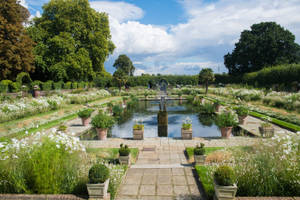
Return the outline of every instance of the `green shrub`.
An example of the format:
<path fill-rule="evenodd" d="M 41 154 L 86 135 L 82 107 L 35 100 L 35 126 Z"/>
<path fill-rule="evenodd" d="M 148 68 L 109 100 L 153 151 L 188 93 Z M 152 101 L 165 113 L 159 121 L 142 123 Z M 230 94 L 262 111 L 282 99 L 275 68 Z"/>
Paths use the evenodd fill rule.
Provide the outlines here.
<path fill-rule="evenodd" d="M 48 91 L 52 90 L 53 86 L 53 81 L 49 81 L 51 80 L 47 81 L 43 83 L 42 84 L 42 90 L 44 91 Z"/>
<path fill-rule="evenodd" d="M 85 88 L 85 82 L 82 81 L 78 83 L 78 88 L 82 89 Z"/>
<path fill-rule="evenodd" d="M 201 143 L 200 146 L 198 144 L 194 149 L 194 155 L 204 155 L 205 153 L 204 143 Z"/>
<path fill-rule="evenodd" d="M 210 114 L 210 115 L 215 113 L 216 109 L 215 105 L 211 103 L 207 102 L 205 102 L 205 103 L 199 106 L 199 112 L 203 114 Z"/>
<path fill-rule="evenodd" d="M 232 168 L 228 166 L 221 166 L 219 167 L 218 167 L 214 174 L 214 178 L 217 184 L 223 186 L 230 186 L 234 184 L 235 182 L 235 177 L 234 172 Z"/>
<path fill-rule="evenodd" d="M 216 123 L 219 127 L 223 128 L 224 127 L 231 127 L 236 125 L 237 124 L 237 120 L 235 118 L 234 114 L 233 114 L 230 112 L 224 112 L 222 113 L 218 115 L 217 115 L 216 119 Z"/>
<path fill-rule="evenodd" d="M 248 109 L 245 107 L 241 106 L 237 108 L 236 109 L 236 113 L 240 116 L 247 116 L 249 113 Z"/>
<path fill-rule="evenodd" d="M 72 89 L 77 89 L 78 87 L 78 83 L 76 82 L 72 82 L 72 87 L 71 85 Z"/>
<path fill-rule="evenodd" d="M 21 84 L 18 82 L 11 82 L 10 87 L 10 91 L 13 92 L 19 92 L 21 89 Z"/>
<path fill-rule="evenodd" d="M 12 81 L 10 80 L 2 80 L 0 83 L 0 93 L 5 93 L 9 92 L 9 87 L 12 83 Z"/>
<path fill-rule="evenodd" d="M 88 176 L 89 178 L 89 183 L 93 184 L 102 183 L 103 183 L 109 178 L 110 174 L 109 170 L 105 165 L 101 164 L 95 164 L 90 168 Z"/>
<path fill-rule="evenodd" d="M 54 89 L 57 90 L 61 90 L 63 85 L 63 82 L 61 81 L 57 82 L 54 82 L 53 85 Z"/>
<path fill-rule="evenodd" d="M 71 89 L 72 87 L 72 82 L 66 82 L 63 87 L 65 89 Z"/>
<path fill-rule="evenodd" d="M 134 130 L 143 130 L 144 129 L 144 125 L 142 124 L 134 124 L 133 129 Z"/>
<path fill-rule="evenodd" d="M 77 113 L 80 118 L 89 118 L 93 112 L 95 110 L 91 109 L 87 109 L 80 111 Z"/>
<path fill-rule="evenodd" d="M 119 105 L 114 105 L 112 108 L 113 115 L 116 116 L 120 116 L 122 114 L 123 110 L 123 108 Z"/>
<path fill-rule="evenodd" d="M 34 89 L 34 86 L 38 86 L 40 89 L 42 86 L 43 82 L 39 81 L 40 80 L 36 80 L 32 82 L 31 85 L 31 89 Z"/>
<path fill-rule="evenodd" d="M 91 122 L 93 126 L 97 128 L 101 128 L 105 129 L 109 128 L 113 126 L 115 121 L 114 121 L 113 117 L 107 115 L 102 113 L 100 113 L 93 117 L 93 118 Z"/>
<path fill-rule="evenodd" d="M 130 150 L 127 145 L 120 144 L 119 153 L 120 156 L 128 156 L 130 154 Z"/>

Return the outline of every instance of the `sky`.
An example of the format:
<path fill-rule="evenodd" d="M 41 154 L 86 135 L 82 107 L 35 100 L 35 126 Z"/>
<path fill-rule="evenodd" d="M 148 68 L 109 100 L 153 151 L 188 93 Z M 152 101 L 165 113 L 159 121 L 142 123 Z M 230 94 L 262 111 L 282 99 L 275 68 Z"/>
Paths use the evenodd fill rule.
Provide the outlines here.
<path fill-rule="evenodd" d="M 115 60 L 121 54 L 125 54 L 132 60 L 135 67 L 135 75 L 139 75 L 143 73 L 156 74 L 197 74 L 204 68 L 211 68 L 217 73 L 227 72 L 224 63 L 223 56 L 234 49 L 234 44 L 239 40 L 240 34 L 243 30 L 249 30 L 252 24 L 269 21 L 274 21 L 292 32 L 296 37 L 296 42 L 300 44 L 300 0 L 125 0 L 121 1 L 117 0 L 90 0 L 90 4 L 96 11 L 109 13 L 109 17 L 112 40 L 116 46 L 114 53 L 110 55 L 105 64 L 106 70 L 112 74 L 115 69 L 112 67 Z M 31 14 L 31 18 L 42 14 L 42 6 L 50 0 L 21 0 L 21 4 L 28 8 Z"/>

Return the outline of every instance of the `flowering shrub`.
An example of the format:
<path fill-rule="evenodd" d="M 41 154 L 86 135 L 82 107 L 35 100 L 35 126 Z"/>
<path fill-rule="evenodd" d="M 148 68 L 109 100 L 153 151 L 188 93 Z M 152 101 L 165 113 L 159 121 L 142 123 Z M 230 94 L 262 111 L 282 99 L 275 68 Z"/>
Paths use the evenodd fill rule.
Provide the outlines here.
<path fill-rule="evenodd" d="M 25 138 L 21 140 L 12 139 L 12 142 L 8 143 L 0 143 L 0 149 L 1 153 L 0 158 L 0 193 L 29 193 L 49 194 L 72 193 L 85 174 L 84 166 L 85 148 L 80 143 L 78 138 L 72 137 L 60 132 L 56 133 L 56 129 L 52 133 L 47 135 L 44 133 L 36 133 L 34 136 Z"/>
<path fill-rule="evenodd" d="M 111 94 L 108 91 L 104 90 L 93 90 L 91 91 L 90 91 L 78 94 L 63 94 L 63 97 L 68 100 L 71 104 L 80 104 L 85 103 L 96 100 L 103 97 L 109 96 Z"/>
<path fill-rule="evenodd" d="M 192 128 L 192 120 L 188 117 L 187 117 L 183 120 L 182 124 L 182 128 L 185 130 L 188 130 Z"/>
<path fill-rule="evenodd" d="M 243 153 L 235 156 L 236 165 L 235 170 L 237 175 L 238 189 L 237 195 L 242 196 L 300 196 L 300 166 L 299 162 L 300 148 L 300 143 L 299 136 L 292 136 L 294 137 L 288 136 L 282 137 L 276 136 L 269 140 L 264 140 L 254 148 L 254 152 Z"/>

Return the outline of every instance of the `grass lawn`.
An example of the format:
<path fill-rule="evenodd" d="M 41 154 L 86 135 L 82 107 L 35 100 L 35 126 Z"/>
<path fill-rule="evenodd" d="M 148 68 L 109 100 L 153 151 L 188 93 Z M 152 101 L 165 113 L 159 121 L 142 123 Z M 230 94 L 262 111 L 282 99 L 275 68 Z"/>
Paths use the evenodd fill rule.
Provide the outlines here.
<path fill-rule="evenodd" d="M 213 179 L 212 178 L 210 175 L 209 170 L 210 166 L 196 165 L 198 166 L 195 166 L 196 171 L 202 184 L 203 188 L 204 189 L 207 196 L 209 200 L 212 199 L 213 199 L 214 193 Z"/>
<path fill-rule="evenodd" d="M 86 153 L 93 154 L 97 157 L 110 160 L 116 160 L 118 158 L 119 154 L 119 148 L 88 148 Z M 138 148 L 130 148 L 131 152 L 131 162 L 133 165 L 136 161 L 138 154 L 139 151 Z"/>

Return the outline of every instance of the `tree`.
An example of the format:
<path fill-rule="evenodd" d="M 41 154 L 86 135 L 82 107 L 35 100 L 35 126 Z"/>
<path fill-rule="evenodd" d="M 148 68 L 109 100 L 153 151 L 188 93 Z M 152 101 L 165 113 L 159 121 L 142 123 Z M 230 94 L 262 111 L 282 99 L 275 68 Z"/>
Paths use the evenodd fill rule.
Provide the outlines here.
<path fill-rule="evenodd" d="M 18 1 L 14 0 L 1 0 L 0 3 L 0 69 L 1 73 L 0 75 L 0 79 L 6 79 L 15 80 L 18 73 L 23 72 L 33 72 L 35 68 L 33 64 L 34 62 L 34 58 L 32 52 L 33 47 L 34 43 L 26 33 L 25 29 L 23 25 L 27 20 L 29 16 L 29 13 L 27 9 L 20 5 Z"/>
<path fill-rule="evenodd" d="M 286 30 L 282 27 L 274 22 L 263 22 L 259 24 L 255 24 L 251 26 L 251 30 L 246 30 L 242 32 L 238 43 L 235 44 L 235 48 L 231 54 L 229 53 L 224 56 L 224 64 L 228 69 L 230 74 L 241 74 L 249 72 L 257 71 L 265 67 L 281 64 L 295 63 L 300 61 L 299 51 L 300 53 L 300 46 L 295 43 L 295 37 L 290 31 Z"/>
<path fill-rule="evenodd" d="M 119 69 L 125 71 L 123 72 L 129 76 L 133 76 L 133 74 L 135 70 L 135 68 L 132 62 L 129 57 L 125 56 L 127 55 L 121 54 L 123 55 L 119 55 L 119 56 L 115 61 L 115 62 L 113 66 L 118 70 Z"/>
<path fill-rule="evenodd" d="M 111 40 L 108 17 L 107 14 L 97 12 L 90 7 L 88 0 L 52 0 L 43 6 L 43 15 L 39 18 L 35 18 L 33 24 L 27 29 L 33 39 L 37 44 L 34 50 L 35 58 L 36 71 L 33 75 L 35 79 L 52 80 L 76 81 L 81 80 L 85 81 L 94 79 L 97 72 L 105 72 L 104 63 L 108 55 L 112 53 L 115 47 Z"/>
<path fill-rule="evenodd" d="M 206 89 L 206 93 L 205 91 L 206 95 L 208 91 L 208 87 L 209 83 L 214 81 L 215 79 L 214 74 L 212 70 L 213 69 L 207 68 L 205 68 L 201 70 L 199 74 L 199 80 L 200 82 L 205 83 Z"/>
<path fill-rule="evenodd" d="M 122 70 L 121 69 L 117 69 L 114 73 L 113 75 L 114 79 L 116 82 L 120 91 L 121 91 L 122 86 L 126 86 L 124 85 L 126 84 L 128 79 L 128 75 Z"/>

